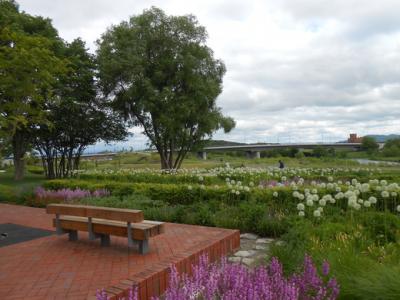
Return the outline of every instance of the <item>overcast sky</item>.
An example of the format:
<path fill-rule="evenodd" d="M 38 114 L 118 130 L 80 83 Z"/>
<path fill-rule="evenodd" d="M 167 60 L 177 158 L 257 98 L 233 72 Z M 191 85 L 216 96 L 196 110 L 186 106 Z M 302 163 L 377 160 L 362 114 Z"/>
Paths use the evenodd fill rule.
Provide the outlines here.
<path fill-rule="evenodd" d="M 400 0 L 392 0 L 201 0 L 197 1 L 171 0 L 156 1 L 130 0 L 19 0 L 20 9 L 32 14 L 51 18 L 61 37 L 69 41 L 77 37 L 84 39 L 91 51 L 95 51 L 95 40 L 112 24 L 116 24 L 154 5 L 173 15 L 194 14 L 209 33 L 208 45 L 214 50 L 215 56 L 225 62 L 227 70 L 224 80 L 224 89 L 217 102 L 225 114 L 232 116 L 237 121 L 237 127 L 228 135 L 217 133 L 214 138 L 246 142 L 294 142 L 335 141 L 345 139 L 350 132 L 365 134 L 379 134 L 400 133 Z M 137 135 L 133 142 L 142 143 L 143 139 Z"/>

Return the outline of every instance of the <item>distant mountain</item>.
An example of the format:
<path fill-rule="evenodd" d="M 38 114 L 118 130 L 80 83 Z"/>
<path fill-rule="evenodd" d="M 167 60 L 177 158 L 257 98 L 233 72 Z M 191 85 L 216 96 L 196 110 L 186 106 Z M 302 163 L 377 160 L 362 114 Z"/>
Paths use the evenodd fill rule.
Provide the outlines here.
<path fill-rule="evenodd" d="M 395 134 L 391 134 L 389 135 L 368 135 L 366 136 L 374 138 L 376 142 L 385 142 L 392 139 L 400 139 L 400 135 Z"/>
<path fill-rule="evenodd" d="M 234 141 L 217 140 L 211 140 L 207 142 L 206 147 L 212 147 L 227 146 L 231 146 L 246 145 L 245 143 L 233 142 Z"/>

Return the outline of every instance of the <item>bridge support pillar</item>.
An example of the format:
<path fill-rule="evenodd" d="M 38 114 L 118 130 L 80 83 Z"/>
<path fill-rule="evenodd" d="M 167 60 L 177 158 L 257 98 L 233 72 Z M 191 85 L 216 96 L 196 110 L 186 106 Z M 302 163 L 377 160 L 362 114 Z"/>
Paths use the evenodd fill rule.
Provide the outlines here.
<path fill-rule="evenodd" d="M 260 157 L 260 152 L 258 151 L 246 151 L 246 157 L 248 158 L 255 159 L 259 159 Z"/>
<path fill-rule="evenodd" d="M 201 151 L 197 153 L 197 155 L 199 159 L 206 160 L 207 158 L 207 152 L 203 151 Z"/>

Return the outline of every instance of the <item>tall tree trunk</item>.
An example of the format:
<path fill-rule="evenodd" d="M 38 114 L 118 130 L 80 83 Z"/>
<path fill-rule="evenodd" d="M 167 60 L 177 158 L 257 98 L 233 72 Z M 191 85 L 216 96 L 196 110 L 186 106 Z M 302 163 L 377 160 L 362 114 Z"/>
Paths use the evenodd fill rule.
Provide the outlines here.
<path fill-rule="evenodd" d="M 13 157 L 15 171 L 14 174 L 14 179 L 17 180 L 22 180 L 24 175 L 25 164 L 24 157 L 28 146 L 28 142 L 26 138 L 26 135 L 23 130 L 17 129 L 12 139 Z"/>

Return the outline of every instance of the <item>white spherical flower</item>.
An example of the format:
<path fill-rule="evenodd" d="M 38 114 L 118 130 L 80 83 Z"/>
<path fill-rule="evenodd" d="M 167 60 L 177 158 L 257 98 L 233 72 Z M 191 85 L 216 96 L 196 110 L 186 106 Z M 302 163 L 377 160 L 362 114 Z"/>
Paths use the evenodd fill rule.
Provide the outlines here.
<path fill-rule="evenodd" d="M 307 200 L 306 201 L 306 205 L 309 206 L 313 206 L 314 203 L 313 200 L 309 199 Z"/>
<path fill-rule="evenodd" d="M 305 207 L 303 203 L 299 203 L 298 205 L 297 203 L 297 209 L 301 211 L 302 211 L 306 208 Z"/>
<path fill-rule="evenodd" d="M 353 207 L 357 210 L 359 210 L 361 207 L 361 205 L 357 203 L 355 203 Z"/>
<path fill-rule="evenodd" d="M 203 190 L 205 189 L 205 186 L 203 184 L 199 187 Z"/>
<path fill-rule="evenodd" d="M 254 182 L 250 181 L 249 185 L 250 187 L 254 187 Z"/>
<path fill-rule="evenodd" d="M 362 199 L 358 199 L 358 201 L 357 202 L 361 204 L 363 204 L 364 200 Z"/>
<path fill-rule="evenodd" d="M 233 188 L 231 191 L 232 194 L 235 194 L 236 192 Z"/>
<path fill-rule="evenodd" d="M 244 190 L 247 192 L 251 191 L 250 190 L 250 188 L 246 186 L 245 185 Z"/>
<path fill-rule="evenodd" d="M 230 178 L 228 178 L 230 177 L 226 178 L 226 182 L 230 182 Z"/>
<path fill-rule="evenodd" d="M 192 190 L 192 186 L 190 184 L 188 187 L 188 190 Z"/>
<path fill-rule="evenodd" d="M 372 204 L 376 204 L 377 202 L 377 201 L 376 197 L 372 196 L 370 197 L 369 197 L 368 201 Z"/>
<path fill-rule="evenodd" d="M 397 211 L 400 212 L 400 206 L 399 204 L 396 208 Z"/>
<path fill-rule="evenodd" d="M 235 180 L 231 180 L 231 184 L 234 185 L 235 184 Z"/>
<path fill-rule="evenodd" d="M 240 193 L 240 191 L 236 191 L 236 195 L 239 195 Z"/>
<path fill-rule="evenodd" d="M 314 210 L 313 215 L 314 217 L 319 218 L 321 216 L 321 212 L 317 209 L 318 210 Z"/>
<path fill-rule="evenodd" d="M 365 201 L 364 201 L 363 205 L 368 208 L 369 207 L 371 206 L 371 202 L 367 200 Z"/>
<path fill-rule="evenodd" d="M 342 185 L 344 183 L 340 180 L 339 179 L 337 183 L 340 185 Z"/>
<path fill-rule="evenodd" d="M 312 189 L 311 193 L 313 194 L 317 194 L 318 193 L 317 189 Z"/>
<path fill-rule="evenodd" d="M 391 192 L 391 196 L 393 197 L 397 197 L 397 192 Z"/>
<path fill-rule="evenodd" d="M 326 204 L 326 200 L 325 199 L 321 199 L 320 201 L 319 199 L 319 205 L 321 206 L 325 206 Z"/>
<path fill-rule="evenodd" d="M 304 200 L 305 196 L 303 194 L 299 194 L 299 197 L 297 197 L 301 200 Z"/>
<path fill-rule="evenodd" d="M 237 185 L 241 186 L 240 185 L 243 183 L 241 181 L 237 181 Z"/>
<path fill-rule="evenodd" d="M 298 214 L 300 217 L 304 217 L 305 216 L 305 212 L 303 211 L 299 211 Z"/>
<path fill-rule="evenodd" d="M 315 202 L 319 200 L 319 196 L 316 194 L 311 196 L 313 197 L 313 201 L 315 201 Z"/>
<path fill-rule="evenodd" d="M 274 191 L 276 192 L 273 192 L 273 197 L 278 197 L 278 192 Z"/>
<path fill-rule="evenodd" d="M 198 177 L 199 181 L 203 181 L 204 180 L 203 176 L 200 176 Z"/>
<path fill-rule="evenodd" d="M 382 191 L 381 196 L 384 198 L 388 198 L 389 197 L 389 193 L 386 191 Z"/>
<path fill-rule="evenodd" d="M 306 194 L 310 193 L 310 191 L 307 187 L 305 190 L 304 188 L 304 193 Z"/>
<path fill-rule="evenodd" d="M 319 207 L 317 208 L 322 214 L 323 211 L 323 207 Z"/>
<path fill-rule="evenodd" d="M 387 185 L 387 181 L 385 180 L 381 180 L 380 183 L 382 186 L 386 186 Z"/>
<path fill-rule="evenodd" d="M 328 176 L 328 178 L 327 178 L 329 182 L 332 182 L 333 181 L 333 177 L 332 176 Z"/>
<path fill-rule="evenodd" d="M 282 176 L 281 179 L 282 183 L 283 182 L 287 180 L 287 177 L 286 176 Z"/>

